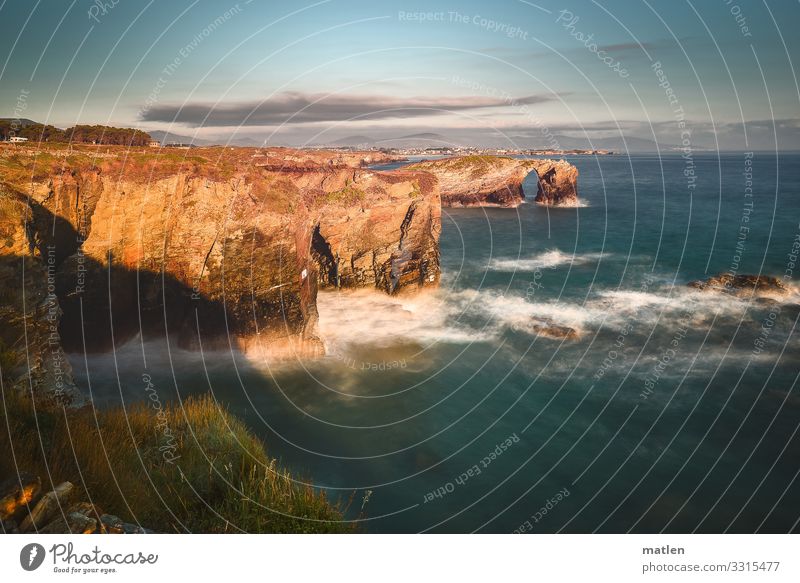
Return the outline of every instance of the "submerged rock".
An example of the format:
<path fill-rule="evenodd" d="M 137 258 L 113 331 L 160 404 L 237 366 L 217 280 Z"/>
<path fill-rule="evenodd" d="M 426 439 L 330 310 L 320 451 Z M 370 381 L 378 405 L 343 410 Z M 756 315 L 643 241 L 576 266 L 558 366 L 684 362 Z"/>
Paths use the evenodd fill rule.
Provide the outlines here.
<path fill-rule="evenodd" d="M 538 335 L 554 339 L 558 339 L 575 340 L 579 339 L 579 334 L 575 329 L 567 326 L 556 324 L 551 320 L 546 318 L 534 318 L 531 324 L 531 330 Z"/>

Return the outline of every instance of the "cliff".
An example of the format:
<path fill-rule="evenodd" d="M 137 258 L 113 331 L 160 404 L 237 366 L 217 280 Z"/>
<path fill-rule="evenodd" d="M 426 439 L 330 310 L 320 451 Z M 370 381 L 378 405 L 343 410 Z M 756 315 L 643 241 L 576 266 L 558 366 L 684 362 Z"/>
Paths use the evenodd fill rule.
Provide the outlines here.
<path fill-rule="evenodd" d="M 475 155 L 421 162 L 407 167 L 408 170 L 423 171 L 433 174 L 439 182 L 443 206 L 455 207 L 493 206 L 515 207 L 522 203 L 525 197 L 521 184 L 533 170 L 538 175 L 538 187 L 535 202 L 550 206 L 577 206 L 577 168 L 563 160 L 535 159 L 526 160 L 503 157 Z"/>
<path fill-rule="evenodd" d="M 34 221 L 34 213 L 23 196 L 6 185 L 0 184 L 0 373 L 5 386 L 13 386 L 42 395 L 59 404 L 76 406 L 83 403 L 83 397 L 73 382 L 72 369 L 61 346 L 58 326 L 61 313 L 55 290 L 55 259 L 53 250 L 47 247 L 31 227 Z"/>
<path fill-rule="evenodd" d="M 3 208 L 0 224 L 10 243 L 3 252 L 6 283 L 18 289 L 25 257 L 37 267 L 26 272 L 40 305 L 47 275 L 43 270 L 43 252 L 48 253 L 54 311 L 60 343 L 67 351 L 104 351 L 135 336 L 171 335 L 184 347 L 236 347 L 253 356 L 272 358 L 319 355 L 323 348 L 316 332 L 318 287 L 372 287 L 395 294 L 439 284 L 440 197 L 436 181 L 428 174 L 413 171 L 373 172 L 358 167 L 372 162 L 372 153 L 343 155 L 335 152 L 209 148 L 178 152 L 166 150 L 64 147 L 45 150 L 0 148 L 0 178 L 6 185 Z M 12 305 L 4 301 L 4 323 L 23 314 L 20 300 Z"/>

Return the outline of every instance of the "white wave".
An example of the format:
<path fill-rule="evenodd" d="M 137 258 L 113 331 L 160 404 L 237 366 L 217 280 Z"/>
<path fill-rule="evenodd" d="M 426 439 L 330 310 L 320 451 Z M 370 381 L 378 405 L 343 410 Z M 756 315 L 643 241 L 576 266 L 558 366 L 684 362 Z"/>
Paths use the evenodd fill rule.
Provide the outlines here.
<path fill-rule="evenodd" d="M 485 325 L 486 330 L 496 334 L 503 328 L 511 328 L 523 331 L 529 329 L 532 323 L 543 320 L 550 321 L 557 325 L 568 326 L 580 333 L 588 328 L 601 322 L 604 315 L 603 310 L 598 310 L 572 302 L 553 300 L 548 301 L 530 300 L 521 296 L 505 294 L 492 290 L 483 290 L 479 291 L 466 291 L 450 295 L 463 305 L 462 310 L 467 313 L 483 315 L 486 320 Z"/>
<path fill-rule="evenodd" d="M 465 344 L 494 340 L 511 330 L 536 334 L 533 324 L 540 320 L 572 328 L 581 336 L 602 328 L 614 330 L 633 323 L 640 333 L 648 326 L 682 324 L 695 327 L 735 322 L 744 317 L 758 320 L 759 316 L 746 314 L 753 305 L 740 298 L 698 291 L 678 286 L 665 285 L 643 290 L 607 290 L 595 292 L 585 300 L 529 298 L 519 291 L 505 293 L 495 289 L 464 290 L 440 289 L 411 296 L 390 296 L 374 291 L 323 292 L 318 295 L 319 329 L 329 354 L 343 354 L 355 347 L 389 348 L 404 344 L 428 346 L 437 343 Z M 561 262 L 565 255 L 559 251 L 550 251 L 538 257 L 541 264 Z"/>
<path fill-rule="evenodd" d="M 493 259 L 489 264 L 488 268 L 495 271 L 511 272 L 516 271 L 535 271 L 539 269 L 553 268 L 564 265 L 578 265 L 590 263 L 598 261 L 603 258 L 607 259 L 612 255 L 608 253 L 600 253 L 572 254 L 563 252 L 557 249 L 552 249 L 529 258 L 504 259 L 500 258 Z"/>
<path fill-rule="evenodd" d="M 437 291 L 421 293 L 413 296 L 390 296 L 376 291 L 359 290 L 342 292 L 319 292 L 317 300 L 319 315 L 319 330 L 329 352 L 335 352 L 340 349 L 346 350 L 348 346 L 363 345 L 379 348 L 405 343 L 425 344 L 438 343 L 468 343 L 487 339 L 487 336 L 459 322 L 458 305 L 447 301 L 445 294 Z"/>
<path fill-rule="evenodd" d="M 547 207 L 553 209 L 581 208 L 586 208 L 591 206 L 590 202 L 584 199 L 577 199 L 574 203 L 566 204 L 551 205 L 546 203 L 536 203 L 537 205 Z"/>
<path fill-rule="evenodd" d="M 621 312 L 632 315 L 642 315 L 642 312 L 650 312 L 654 317 L 661 313 L 672 315 L 676 313 L 684 313 L 701 320 L 716 315 L 732 315 L 741 314 L 748 306 L 747 302 L 737 297 L 691 290 L 679 287 L 650 291 L 618 290 L 597 292 L 598 299 L 594 303 L 607 309 Z"/>

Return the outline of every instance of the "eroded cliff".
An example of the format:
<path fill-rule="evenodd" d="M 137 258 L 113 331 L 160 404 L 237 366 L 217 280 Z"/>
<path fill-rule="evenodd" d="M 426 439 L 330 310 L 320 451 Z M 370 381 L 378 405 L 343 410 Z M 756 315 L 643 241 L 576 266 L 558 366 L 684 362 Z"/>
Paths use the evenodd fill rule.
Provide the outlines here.
<path fill-rule="evenodd" d="M 373 287 L 391 294 L 438 285 L 439 273 L 440 198 L 437 183 L 430 175 L 414 171 L 372 172 L 359 166 L 373 162 L 371 155 L 269 150 L 208 148 L 184 152 L 116 149 L 112 148 L 40 151 L 10 148 L 0 152 L 0 178 L 6 185 L 3 212 L 0 224 L 10 243 L 3 252 L 4 281 L 21 291 L 22 273 L 19 262 L 26 257 L 39 271 L 27 270 L 30 282 L 46 281 L 41 250 L 48 249 L 56 310 L 60 313 L 59 342 L 69 351 L 104 351 L 135 336 L 170 335 L 184 347 L 209 349 L 232 346 L 256 357 L 275 358 L 321 355 L 322 344 L 316 333 L 318 287 Z M 23 313 L 17 304 L 4 303 L 11 318 Z M 21 294 L 41 300 L 41 288 Z"/>
<path fill-rule="evenodd" d="M 408 166 L 409 170 L 424 171 L 433 174 L 439 182 L 443 206 L 455 207 L 493 206 L 516 207 L 524 201 L 525 197 L 522 186 L 524 180 L 534 170 L 538 177 L 538 187 L 534 202 L 550 206 L 577 206 L 577 168 L 564 160 L 534 159 L 518 159 L 505 157 L 472 155 L 467 156 L 422 162 Z"/>

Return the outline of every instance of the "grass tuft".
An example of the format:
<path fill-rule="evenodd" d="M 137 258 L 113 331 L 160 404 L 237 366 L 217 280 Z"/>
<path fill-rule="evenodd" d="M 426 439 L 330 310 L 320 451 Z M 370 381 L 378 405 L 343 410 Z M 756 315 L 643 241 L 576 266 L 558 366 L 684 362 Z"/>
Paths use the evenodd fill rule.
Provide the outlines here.
<path fill-rule="evenodd" d="M 160 532 L 255 532 L 288 533 L 351 532 L 356 529 L 342 518 L 346 510 L 340 502 L 331 502 L 324 493 L 300 482 L 266 453 L 264 445 L 238 420 L 209 396 L 186 399 L 182 404 L 166 405 L 158 411 L 151 403 L 140 403 L 130 407 L 101 410 L 86 408 L 75 411 L 54 410 L 42 407 L 18 391 L 4 390 L 2 405 L 3 426 L 0 432 L 0 474 L 13 477 L 18 470 L 36 473 L 43 479 L 43 488 L 52 488 L 48 475 L 56 483 L 69 480 L 81 489 L 81 495 L 111 514 Z"/>

